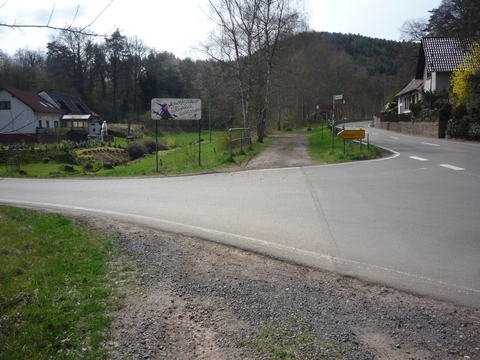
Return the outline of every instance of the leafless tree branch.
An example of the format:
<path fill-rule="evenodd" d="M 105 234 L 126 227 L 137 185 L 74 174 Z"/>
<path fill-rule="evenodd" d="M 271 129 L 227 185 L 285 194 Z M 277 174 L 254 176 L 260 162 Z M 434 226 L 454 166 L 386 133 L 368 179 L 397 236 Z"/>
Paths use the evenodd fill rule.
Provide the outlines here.
<path fill-rule="evenodd" d="M 58 31 L 65 31 L 70 32 L 75 34 L 79 34 L 89 36 L 104 36 L 107 34 L 98 34 L 88 30 L 87 29 L 92 26 L 113 2 L 113 0 L 111 0 L 102 11 L 96 16 L 92 22 L 85 26 L 80 28 L 74 28 L 73 25 L 77 17 L 80 5 L 78 6 L 74 16 L 71 23 L 67 26 L 61 27 L 50 25 L 54 15 L 55 9 L 55 4 L 53 5 L 51 13 L 47 23 L 43 25 L 39 24 L 17 24 L 16 20 L 13 24 L 4 23 L 0 22 L 0 27 L 6 27 L 10 28 L 14 30 L 21 30 L 29 28 L 50 29 Z M 3 3 L 3 4 L 0 8 L 1 9 L 7 4 L 8 0 Z"/>

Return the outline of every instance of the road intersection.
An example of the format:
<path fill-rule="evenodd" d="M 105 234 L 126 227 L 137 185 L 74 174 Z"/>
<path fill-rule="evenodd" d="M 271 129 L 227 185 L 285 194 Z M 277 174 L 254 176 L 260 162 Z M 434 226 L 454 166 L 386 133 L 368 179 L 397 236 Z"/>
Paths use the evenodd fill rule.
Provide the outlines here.
<path fill-rule="evenodd" d="M 303 264 L 356 277 L 467 306 L 480 308 L 480 226 L 478 205 L 480 201 L 480 145 L 467 143 L 402 135 L 376 129 L 367 129 L 371 143 L 391 150 L 393 155 L 380 160 L 341 164 L 219 173 L 195 176 L 89 180 L 67 179 L 4 179 L 0 181 L 0 203 L 94 214 L 168 231 L 201 237 Z"/>

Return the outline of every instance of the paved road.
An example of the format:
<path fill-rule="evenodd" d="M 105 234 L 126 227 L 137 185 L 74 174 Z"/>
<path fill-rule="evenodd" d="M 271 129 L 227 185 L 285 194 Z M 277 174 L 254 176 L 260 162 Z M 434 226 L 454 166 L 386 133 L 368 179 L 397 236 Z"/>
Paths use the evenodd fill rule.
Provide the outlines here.
<path fill-rule="evenodd" d="M 480 145 L 421 138 L 370 129 L 370 142 L 395 150 L 397 155 L 383 160 L 337 165 L 236 172 L 183 177 L 97 180 L 76 180 L 4 179 L 0 181 L 0 202 L 12 204 L 54 208 L 78 212 L 86 212 L 134 222 L 164 230 L 194 235 L 322 268 L 469 306 L 480 308 L 480 226 L 478 205 L 480 201 Z"/>

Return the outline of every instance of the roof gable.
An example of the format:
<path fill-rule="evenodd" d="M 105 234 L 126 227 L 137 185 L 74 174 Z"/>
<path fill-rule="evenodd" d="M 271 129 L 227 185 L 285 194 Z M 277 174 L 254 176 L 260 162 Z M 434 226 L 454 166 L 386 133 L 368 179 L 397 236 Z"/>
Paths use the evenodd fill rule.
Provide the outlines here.
<path fill-rule="evenodd" d="M 398 97 L 406 94 L 420 91 L 423 84 L 423 80 L 419 79 L 413 79 L 394 97 Z"/>
<path fill-rule="evenodd" d="M 63 110 L 64 112 L 72 114 L 91 114 L 93 113 L 88 107 L 81 99 L 79 96 L 73 95 L 65 94 L 51 90 L 45 90 L 39 93 L 39 95 L 42 96 L 45 94 L 56 102 L 59 108 Z"/>
<path fill-rule="evenodd" d="M 50 103 L 35 93 L 16 89 L 3 87 L 0 91 L 4 90 L 8 92 L 12 97 L 16 98 L 21 101 L 26 105 L 30 107 L 33 111 L 37 112 L 48 113 L 61 114 L 61 111 L 56 108 Z"/>
<path fill-rule="evenodd" d="M 453 72 L 464 59 L 467 55 L 471 54 L 473 49 L 479 45 L 471 39 L 450 38 L 438 37 L 427 37 L 422 39 L 420 49 L 416 72 L 416 78 L 419 79 L 423 78 L 423 72 L 426 66 L 428 73 L 437 72 Z"/>

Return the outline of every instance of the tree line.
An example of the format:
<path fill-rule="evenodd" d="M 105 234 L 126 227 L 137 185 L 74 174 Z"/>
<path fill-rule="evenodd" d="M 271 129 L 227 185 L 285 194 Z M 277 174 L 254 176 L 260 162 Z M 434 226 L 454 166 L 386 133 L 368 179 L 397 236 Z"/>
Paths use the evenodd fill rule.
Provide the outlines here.
<path fill-rule="evenodd" d="M 317 105 L 331 104 L 333 95 L 342 94 L 346 102 L 341 111 L 342 118 L 370 118 L 406 84 L 414 72 L 419 45 L 409 41 L 400 42 L 371 38 L 353 34 L 337 34 L 309 31 L 297 0 L 211 0 L 212 19 L 217 25 L 216 30 L 205 43 L 202 49 L 209 60 L 180 59 L 170 52 L 148 48 L 140 38 L 124 36 L 119 29 L 104 37 L 91 37 L 87 31 L 63 30 L 42 49 L 21 48 L 12 56 L 0 51 L 0 85 L 13 87 L 34 92 L 47 89 L 79 95 L 91 109 L 110 122 L 143 122 L 147 125 L 151 124 L 149 112 L 151 98 L 202 98 L 203 119 L 209 119 L 214 128 L 237 126 L 253 127 L 261 141 L 266 130 L 304 125 L 314 120 L 326 119 L 327 113 L 315 113 Z"/>

